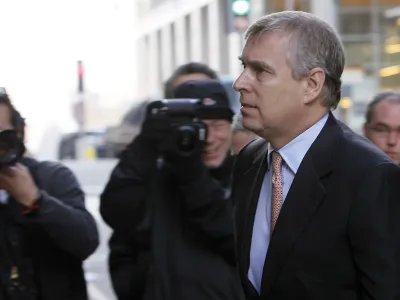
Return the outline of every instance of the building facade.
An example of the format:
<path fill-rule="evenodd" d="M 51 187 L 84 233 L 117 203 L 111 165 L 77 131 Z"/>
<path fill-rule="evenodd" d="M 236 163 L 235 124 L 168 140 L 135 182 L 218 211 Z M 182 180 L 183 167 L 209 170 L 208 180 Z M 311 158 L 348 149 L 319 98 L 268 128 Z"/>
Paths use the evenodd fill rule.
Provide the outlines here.
<path fill-rule="evenodd" d="M 162 97 L 163 84 L 177 66 L 190 61 L 200 61 L 208 64 L 222 75 L 236 77 L 240 71 L 240 64 L 237 59 L 243 45 L 242 34 L 227 31 L 227 21 L 231 12 L 228 0 L 136 0 L 136 31 L 137 61 L 138 83 L 137 98 Z M 343 76 L 343 100 L 336 114 L 357 131 L 361 129 L 366 105 L 377 92 L 384 89 L 400 89 L 400 0 L 252 0 L 250 20 L 254 20 L 265 14 L 290 9 L 308 11 L 320 16 L 331 24 L 340 34 L 346 50 L 346 67 Z"/>
<path fill-rule="evenodd" d="M 355 130 L 360 132 L 363 124 L 366 106 L 376 93 L 383 90 L 400 90 L 400 0 L 321 0 L 317 1 L 307 0 L 286 1 L 282 0 L 267 0 L 264 13 L 276 12 L 285 9 L 285 3 L 291 3 L 294 9 L 307 11 L 318 14 L 333 25 L 340 34 L 346 53 L 346 65 L 343 77 L 342 101 L 338 109 L 338 115 Z"/>
<path fill-rule="evenodd" d="M 163 88 L 163 84 L 176 67 L 190 61 L 197 61 L 206 63 L 223 75 L 234 75 L 238 73 L 240 66 L 237 58 L 240 53 L 240 40 L 238 34 L 226 32 L 226 14 L 228 10 L 226 0 L 137 0 L 137 34 L 136 38 L 138 59 L 137 63 L 139 76 L 138 89 L 138 97 L 161 97 Z"/>

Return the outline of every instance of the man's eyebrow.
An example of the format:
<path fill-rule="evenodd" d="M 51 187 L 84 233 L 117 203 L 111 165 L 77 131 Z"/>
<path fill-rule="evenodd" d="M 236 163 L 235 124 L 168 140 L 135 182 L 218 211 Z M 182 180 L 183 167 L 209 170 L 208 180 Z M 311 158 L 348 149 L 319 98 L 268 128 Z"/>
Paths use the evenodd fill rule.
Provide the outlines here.
<path fill-rule="evenodd" d="M 274 71 L 274 69 L 267 63 L 263 61 L 257 60 L 246 60 L 246 62 L 242 56 L 240 56 L 237 58 L 241 61 L 246 63 L 246 65 L 248 65 L 254 68 L 262 69 L 266 69 L 270 71 Z"/>
<path fill-rule="evenodd" d="M 372 125 L 371 123 L 372 127 L 384 127 L 388 128 L 391 127 L 387 124 L 383 122 L 378 122 Z"/>

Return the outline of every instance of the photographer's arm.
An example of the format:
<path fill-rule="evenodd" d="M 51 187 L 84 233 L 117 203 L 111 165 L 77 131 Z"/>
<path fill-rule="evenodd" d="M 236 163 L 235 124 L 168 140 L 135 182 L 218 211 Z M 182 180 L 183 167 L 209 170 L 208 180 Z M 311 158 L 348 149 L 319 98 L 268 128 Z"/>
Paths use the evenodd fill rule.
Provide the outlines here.
<path fill-rule="evenodd" d="M 52 162 L 42 162 L 39 167 L 43 170 L 38 178 L 41 182 L 40 186 L 36 185 L 28 168 L 21 164 L 17 164 L 11 167 L 3 169 L 0 173 L 0 188 L 6 190 L 20 206 L 17 207 L 25 217 L 26 225 L 34 230 L 37 229 L 48 235 L 56 245 L 75 256 L 83 260 L 93 253 L 98 245 L 98 234 L 96 224 L 94 219 L 86 209 L 84 203 L 84 194 L 72 172 L 67 168 L 61 164 Z"/>
<path fill-rule="evenodd" d="M 105 222 L 116 231 L 124 232 L 125 234 L 134 236 L 136 232 L 136 227 L 144 218 L 146 211 L 146 201 L 149 190 L 149 184 L 155 171 L 156 154 L 154 149 L 139 135 L 127 148 L 121 155 L 120 161 L 114 169 L 106 186 L 101 196 L 100 212 Z"/>
<path fill-rule="evenodd" d="M 119 232 L 114 232 L 109 241 L 109 249 L 110 251 L 108 263 L 108 268 L 112 285 L 118 299 L 121 300 L 142 299 L 145 288 L 145 283 L 148 264 L 147 253 L 139 250 L 139 246 L 136 241 L 131 237 Z"/>
<path fill-rule="evenodd" d="M 85 197 L 74 174 L 66 167 L 58 163 L 49 163 L 42 166 L 48 174 L 49 181 L 46 185 L 40 192 L 39 205 L 39 209 L 31 213 L 27 214 L 25 219 L 28 223 L 28 226 L 36 226 L 47 234 L 56 245 L 75 256 L 83 260 L 90 256 L 95 250 L 99 243 L 99 238 L 96 223 L 93 217 L 85 208 Z"/>
<path fill-rule="evenodd" d="M 236 264 L 234 248 L 233 210 L 231 201 L 225 197 L 225 192 L 221 185 L 211 176 L 205 166 L 198 161 L 192 160 L 192 163 L 186 164 L 187 169 L 180 175 L 178 175 L 181 184 L 180 188 L 184 196 L 187 209 L 186 217 L 189 222 L 210 239 L 210 243 L 218 251 L 232 264 Z"/>

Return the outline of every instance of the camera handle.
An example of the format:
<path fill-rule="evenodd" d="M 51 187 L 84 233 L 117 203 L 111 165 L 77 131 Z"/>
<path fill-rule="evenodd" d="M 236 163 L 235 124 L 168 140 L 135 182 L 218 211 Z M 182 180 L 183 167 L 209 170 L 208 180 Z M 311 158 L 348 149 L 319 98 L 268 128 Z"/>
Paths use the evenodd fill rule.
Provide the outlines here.
<path fill-rule="evenodd" d="M 161 155 L 160 155 L 157 157 L 156 164 L 158 170 L 162 169 L 162 168 L 164 165 L 164 157 Z"/>

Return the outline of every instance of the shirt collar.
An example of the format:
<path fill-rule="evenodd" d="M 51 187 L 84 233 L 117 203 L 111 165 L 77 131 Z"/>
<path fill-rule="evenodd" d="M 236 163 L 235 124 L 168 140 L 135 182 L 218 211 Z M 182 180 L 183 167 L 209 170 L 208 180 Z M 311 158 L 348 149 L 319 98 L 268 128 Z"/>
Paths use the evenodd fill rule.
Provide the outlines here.
<path fill-rule="evenodd" d="M 299 135 L 294 139 L 283 147 L 277 151 L 282 157 L 285 163 L 290 169 L 295 175 L 304 157 L 311 146 L 315 140 L 318 136 L 325 124 L 328 118 L 329 114 L 326 114 L 316 123 L 308 129 Z M 274 150 L 270 143 L 268 146 L 268 167 L 269 169 L 271 158 L 271 154 Z"/>

